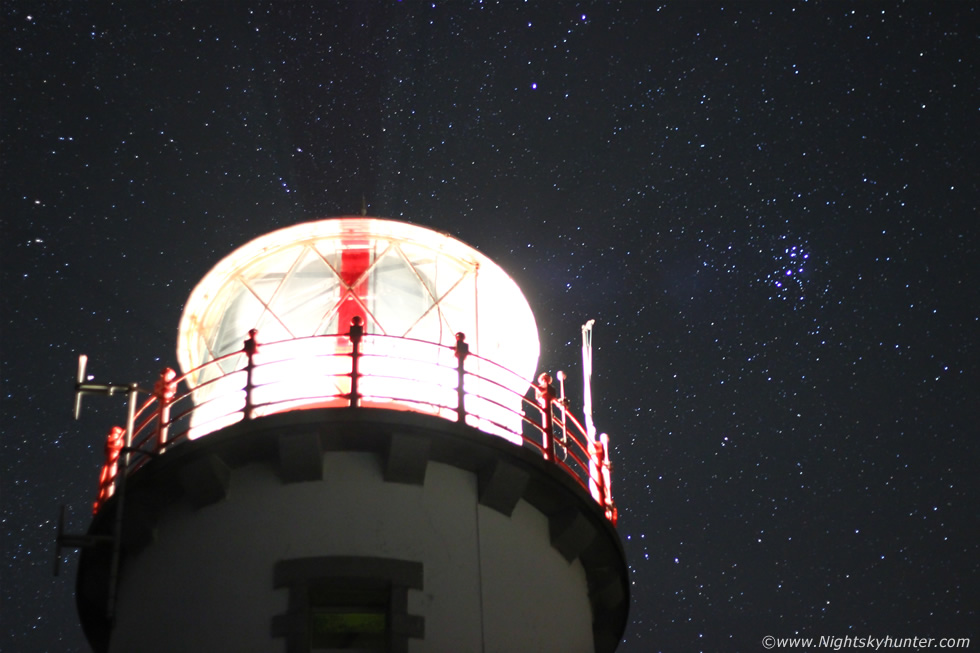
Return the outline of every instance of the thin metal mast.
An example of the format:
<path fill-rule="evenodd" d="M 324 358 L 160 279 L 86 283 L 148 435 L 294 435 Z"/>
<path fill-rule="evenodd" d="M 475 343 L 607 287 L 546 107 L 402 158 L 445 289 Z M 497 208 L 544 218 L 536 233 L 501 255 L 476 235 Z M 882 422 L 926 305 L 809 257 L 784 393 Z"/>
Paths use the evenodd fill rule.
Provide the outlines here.
<path fill-rule="evenodd" d="M 582 326 L 583 343 L 582 347 L 584 386 L 584 415 L 586 430 L 588 435 L 593 442 L 596 438 L 596 429 L 593 421 L 591 384 L 592 374 L 592 331 L 595 320 L 591 319 Z"/>

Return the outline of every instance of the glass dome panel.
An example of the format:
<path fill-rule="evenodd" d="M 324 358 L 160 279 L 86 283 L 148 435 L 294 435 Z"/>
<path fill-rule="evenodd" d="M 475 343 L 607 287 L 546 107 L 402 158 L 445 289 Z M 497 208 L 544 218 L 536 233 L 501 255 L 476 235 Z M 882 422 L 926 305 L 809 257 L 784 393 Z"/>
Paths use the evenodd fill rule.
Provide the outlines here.
<path fill-rule="evenodd" d="M 538 340 L 533 314 L 515 283 L 492 260 L 449 236 L 410 224 L 371 218 L 347 217 L 294 225 L 255 239 L 223 259 L 193 290 L 181 320 L 178 356 L 183 371 L 199 370 L 192 377 L 199 435 L 209 431 L 202 424 L 222 423 L 217 408 L 240 407 L 243 402 L 245 357 L 239 353 L 251 329 L 258 329 L 259 350 L 252 398 L 260 413 L 326 405 L 350 391 L 350 342 L 346 337 L 352 316 L 360 315 L 365 322 L 360 393 L 380 404 L 455 418 L 455 333 L 465 332 L 470 351 L 466 392 L 474 395 L 468 406 L 482 406 L 483 415 L 473 416 L 482 429 L 494 431 L 490 424 L 506 424 L 507 429 L 520 433 L 521 402 L 537 366 Z M 501 374 L 477 357 L 485 358 L 517 374 Z M 504 390 L 470 375 L 482 374 L 504 386 Z M 414 346 L 405 337 L 432 343 Z M 225 356 L 219 366 L 208 363 Z"/>

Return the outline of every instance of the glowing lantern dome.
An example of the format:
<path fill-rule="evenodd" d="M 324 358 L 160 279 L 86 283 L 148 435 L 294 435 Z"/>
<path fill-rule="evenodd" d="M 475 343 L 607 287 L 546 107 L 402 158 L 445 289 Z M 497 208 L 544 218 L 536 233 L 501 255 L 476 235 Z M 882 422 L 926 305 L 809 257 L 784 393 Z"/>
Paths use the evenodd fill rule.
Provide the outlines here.
<path fill-rule="evenodd" d="M 347 404 L 351 391 L 351 323 L 363 324 L 359 396 L 362 404 L 432 413 L 456 419 L 457 333 L 464 334 L 469 349 L 466 422 L 520 444 L 520 405 L 537 365 L 539 346 L 536 325 L 530 307 L 515 282 L 488 257 L 452 237 L 417 225 L 367 217 L 341 217 L 294 225 L 256 238 L 225 257 L 196 285 L 185 307 L 179 327 L 178 359 L 193 393 L 195 407 L 188 437 L 196 438 L 240 420 L 245 411 L 257 416 L 301 408 Z M 243 345 L 254 331 L 258 349 L 249 374 Z M 253 405 L 245 407 L 247 393 Z"/>

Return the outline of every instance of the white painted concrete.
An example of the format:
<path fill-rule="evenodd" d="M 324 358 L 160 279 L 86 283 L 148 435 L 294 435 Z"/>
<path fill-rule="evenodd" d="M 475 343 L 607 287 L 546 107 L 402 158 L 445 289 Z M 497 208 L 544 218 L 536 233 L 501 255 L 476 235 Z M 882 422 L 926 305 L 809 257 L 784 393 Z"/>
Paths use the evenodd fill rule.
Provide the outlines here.
<path fill-rule="evenodd" d="M 548 651 L 593 651 L 591 620 L 585 574 L 578 560 L 571 565 L 550 545 L 547 518 L 522 500 L 511 518 L 477 504 L 477 480 L 474 474 L 440 463 L 429 463 L 424 487 L 383 482 L 377 457 L 369 453 L 331 452 L 324 455 L 324 481 L 283 484 L 269 465 L 250 465 L 233 471 L 228 499 L 195 511 L 179 503 L 159 520 L 157 540 L 123 564 L 116 625 L 111 652 L 235 651 L 240 653 L 285 651 L 285 639 L 270 636 L 272 616 L 287 612 L 288 590 L 273 588 L 273 567 L 278 560 L 327 555 L 380 556 L 423 562 L 424 590 L 409 592 L 409 612 L 425 618 L 425 640 L 409 640 L 410 652 L 509 653 Z"/>

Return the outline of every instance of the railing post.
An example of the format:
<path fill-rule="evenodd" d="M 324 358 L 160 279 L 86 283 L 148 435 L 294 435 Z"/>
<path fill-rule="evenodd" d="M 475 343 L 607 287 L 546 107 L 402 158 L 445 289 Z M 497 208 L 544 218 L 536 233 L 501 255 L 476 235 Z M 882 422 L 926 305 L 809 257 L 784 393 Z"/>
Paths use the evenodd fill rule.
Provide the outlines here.
<path fill-rule="evenodd" d="M 356 315 L 351 318 L 350 330 L 348 334 L 352 347 L 351 381 L 349 403 L 350 407 L 358 407 L 360 399 L 359 388 L 359 371 L 360 345 L 363 334 L 362 318 Z"/>
<path fill-rule="evenodd" d="M 244 416 L 244 420 L 251 420 L 253 409 L 253 399 L 252 395 L 254 387 L 253 379 L 254 361 L 254 357 L 257 352 L 258 348 L 257 336 L 258 330 L 253 328 L 249 330 L 249 336 L 244 343 L 244 352 L 247 358 L 246 367 L 245 399 Z"/>
<path fill-rule="evenodd" d="M 546 460 L 556 461 L 556 456 L 553 429 L 553 404 L 556 398 L 554 391 L 551 386 L 552 378 L 549 373 L 542 373 L 538 378 L 538 383 L 534 387 L 536 398 L 542 412 L 542 419 L 544 456 Z"/>
<path fill-rule="evenodd" d="M 465 423 L 465 402 L 464 379 L 465 373 L 464 362 L 469 353 L 469 346 L 465 341 L 465 334 L 459 331 L 456 335 L 455 355 L 457 359 L 457 373 L 458 377 L 457 384 L 457 414 L 459 423 Z"/>
<path fill-rule="evenodd" d="M 165 368 L 161 373 L 159 379 L 154 387 L 154 393 L 157 399 L 159 407 L 158 412 L 157 439 L 157 453 L 164 453 L 168 439 L 170 420 L 170 408 L 176 394 L 176 371 L 170 368 Z"/>
<path fill-rule="evenodd" d="M 93 508 L 93 514 L 97 512 L 103 503 L 113 494 L 120 455 L 124 446 L 125 432 L 124 427 L 113 426 L 107 437 L 105 447 L 106 461 L 103 466 L 100 475 L 98 495 Z"/>
<path fill-rule="evenodd" d="M 605 507 L 607 500 L 607 496 L 605 480 L 605 448 L 602 440 L 596 440 L 591 443 L 593 454 L 592 464 L 595 469 L 595 475 L 594 480 L 596 487 L 597 499 L 599 503 Z"/>
<path fill-rule="evenodd" d="M 612 497 L 610 483 L 610 472 L 611 466 L 608 454 L 608 437 L 604 432 L 594 444 L 595 450 L 595 464 L 597 468 L 597 490 L 607 519 L 615 526 L 617 522 L 618 516 Z"/>

